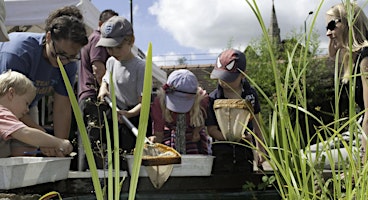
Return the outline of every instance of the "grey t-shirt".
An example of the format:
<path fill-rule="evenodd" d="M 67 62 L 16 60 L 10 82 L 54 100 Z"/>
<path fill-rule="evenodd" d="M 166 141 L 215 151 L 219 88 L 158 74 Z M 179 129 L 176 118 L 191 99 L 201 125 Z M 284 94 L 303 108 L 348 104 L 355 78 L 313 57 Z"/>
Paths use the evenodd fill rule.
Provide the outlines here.
<path fill-rule="evenodd" d="M 143 89 L 144 75 L 145 65 L 145 61 L 139 58 L 135 57 L 127 61 L 117 61 L 114 57 L 110 57 L 106 63 L 106 72 L 102 80 L 110 85 L 109 81 L 110 79 L 110 72 L 112 72 L 112 77 L 113 83 L 115 90 L 117 105 L 120 109 L 126 109 L 133 106 L 137 105 L 139 103 L 139 97 L 141 97 Z"/>

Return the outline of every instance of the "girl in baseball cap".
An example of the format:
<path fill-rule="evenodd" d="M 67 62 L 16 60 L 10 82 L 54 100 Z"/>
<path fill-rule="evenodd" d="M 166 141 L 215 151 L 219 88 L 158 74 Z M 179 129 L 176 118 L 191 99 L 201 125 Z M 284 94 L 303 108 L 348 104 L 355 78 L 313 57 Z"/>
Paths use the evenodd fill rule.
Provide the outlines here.
<path fill-rule="evenodd" d="M 181 152 L 187 154 L 208 154 L 208 138 L 205 132 L 204 126 L 204 122 L 206 115 L 206 109 L 208 102 L 208 96 L 205 90 L 198 86 L 198 81 L 195 75 L 190 71 L 185 69 L 181 69 L 172 72 L 169 76 L 166 84 L 163 85 L 160 89 L 151 107 L 151 115 L 153 122 L 153 137 L 150 139 L 156 142 L 161 142 L 178 150 L 179 146 L 176 142 L 177 135 L 179 131 L 185 131 L 185 151 Z M 179 128 L 182 124 L 184 124 L 184 128 Z M 184 115 L 184 119 L 180 117 Z"/>

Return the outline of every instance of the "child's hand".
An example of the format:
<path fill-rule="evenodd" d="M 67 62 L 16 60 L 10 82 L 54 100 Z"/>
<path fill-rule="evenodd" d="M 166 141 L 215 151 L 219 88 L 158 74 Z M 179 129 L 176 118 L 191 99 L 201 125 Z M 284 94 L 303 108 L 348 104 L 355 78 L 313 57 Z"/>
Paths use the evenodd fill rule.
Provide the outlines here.
<path fill-rule="evenodd" d="M 198 142 L 200 140 L 200 136 L 199 132 L 193 132 L 192 137 L 192 142 Z"/>
<path fill-rule="evenodd" d="M 261 147 L 260 150 L 262 152 L 258 152 L 258 150 L 256 154 L 257 156 L 257 166 L 261 166 L 266 160 L 265 157 L 267 153 L 264 148 Z"/>
<path fill-rule="evenodd" d="M 59 140 L 61 140 L 60 144 L 56 147 L 41 147 L 40 149 L 43 154 L 50 157 L 65 157 L 65 156 L 70 154 L 73 150 L 73 146 L 71 144 L 69 140 L 61 139 Z"/>
<path fill-rule="evenodd" d="M 122 116 L 124 116 L 129 119 L 131 116 L 129 112 L 125 110 L 120 110 L 116 113 L 118 113 L 118 117 L 119 123 L 123 123 Z"/>
<path fill-rule="evenodd" d="M 162 143 L 164 136 L 165 135 L 161 132 L 155 132 L 154 135 L 149 137 L 149 140 L 154 143 Z"/>
<path fill-rule="evenodd" d="M 200 139 L 200 131 L 201 131 L 203 127 L 196 127 L 193 129 L 192 136 L 192 142 L 198 142 Z"/>
<path fill-rule="evenodd" d="M 108 89 L 105 88 L 107 87 L 103 87 L 101 86 L 98 93 L 97 99 L 101 101 L 104 101 L 104 97 L 107 96 L 109 96 L 110 95 Z"/>
<path fill-rule="evenodd" d="M 59 148 L 58 150 L 63 153 L 64 157 L 66 155 L 68 155 L 73 151 L 73 147 L 69 140 L 64 139 L 62 144 Z"/>

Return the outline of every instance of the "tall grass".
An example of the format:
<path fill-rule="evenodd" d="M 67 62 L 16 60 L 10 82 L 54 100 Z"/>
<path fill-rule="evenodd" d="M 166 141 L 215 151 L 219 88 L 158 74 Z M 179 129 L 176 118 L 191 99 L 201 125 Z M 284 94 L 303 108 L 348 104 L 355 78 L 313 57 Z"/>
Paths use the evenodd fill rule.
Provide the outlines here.
<path fill-rule="evenodd" d="M 124 180 L 120 181 L 120 170 L 119 137 L 118 127 L 117 110 L 115 95 L 115 88 L 112 88 L 113 84 L 110 84 L 110 89 L 112 104 L 112 115 L 113 125 L 114 143 L 111 147 L 109 127 L 105 112 L 104 116 L 106 131 L 108 155 L 108 192 L 107 197 L 102 191 L 101 185 L 99 181 L 99 177 L 90 142 L 83 119 L 83 117 L 78 105 L 77 100 L 63 65 L 57 56 L 57 61 L 66 87 L 78 127 L 79 132 L 81 135 L 83 147 L 86 153 L 87 161 L 89 166 L 97 200 L 110 199 L 119 200 L 122 184 Z M 150 105 L 152 86 L 152 44 L 149 43 L 147 56 L 146 57 L 146 65 L 144 77 L 144 83 L 142 100 L 142 104 L 139 121 L 138 133 L 139 133 L 136 141 L 133 167 L 129 191 L 129 200 L 134 200 L 138 181 L 142 155 L 144 144 L 147 128 L 150 109 Z M 110 83 L 112 83 L 112 76 L 110 73 Z M 114 167 L 112 164 L 112 157 L 114 157 Z M 113 179 L 113 169 L 115 169 L 114 175 L 115 179 Z"/>
<path fill-rule="evenodd" d="M 57 62 L 59 66 L 63 78 L 64 84 L 65 84 L 75 117 L 82 140 L 83 147 L 85 151 L 87 160 L 90 170 L 92 178 L 93 185 L 95 190 L 97 200 L 103 200 L 103 194 L 101 186 L 99 180 L 96 164 L 93 154 L 89 137 L 87 133 L 85 124 L 84 123 L 83 116 L 79 108 L 77 100 L 73 89 L 70 83 L 70 81 L 67 75 L 64 67 L 62 63 L 59 58 L 58 56 L 57 58 Z"/>
<path fill-rule="evenodd" d="M 349 118 L 340 119 L 336 109 L 334 121 L 326 124 L 308 110 L 307 103 L 308 96 L 306 88 L 306 72 L 311 67 L 307 57 L 309 49 L 310 37 L 306 40 L 306 45 L 301 54 L 295 54 L 298 44 L 292 51 L 288 52 L 287 69 L 285 74 L 280 74 L 271 38 L 265 37 L 271 65 L 275 82 L 275 98 L 271 99 L 257 86 L 256 81 L 247 76 L 250 81 L 267 101 L 272 110 L 269 127 L 262 127 L 262 132 L 269 139 L 264 143 L 257 139 L 266 149 L 267 155 L 263 155 L 268 161 L 275 173 L 276 182 L 275 186 L 283 199 L 367 199 L 368 195 L 366 188 L 368 181 L 365 175 L 368 167 L 361 168 L 359 152 L 352 142 L 357 133 L 361 131 L 361 127 L 356 121 L 363 112 L 357 114 L 355 108 L 355 100 L 354 91 L 355 79 L 361 77 L 352 75 L 349 82 L 350 105 Z M 255 15 L 262 29 L 263 35 L 267 36 L 268 32 L 259 9 L 255 0 L 245 0 Z M 335 107 L 338 108 L 341 90 L 339 86 L 340 77 L 338 72 L 341 66 L 335 64 Z M 340 150 L 333 151 L 329 147 L 335 138 L 340 140 L 347 153 L 347 157 L 343 158 Z M 313 130 L 299 126 L 302 114 L 306 125 L 311 118 L 319 123 Z M 311 33 L 324 1 L 320 1 L 310 28 L 308 30 L 308 37 Z M 314 154 L 311 150 L 312 139 L 316 139 L 324 145 L 318 148 Z M 347 126 L 351 134 L 348 142 L 344 141 L 341 134 Z M 325 161 L 331 166 L 330 174 L 325 174 L 324 169 Z M 353 69 L 352 53 L 350 50 L 350 68 Z M 305 133 L 307 140 L 304 145 L 300 138 L 305 137 Z M 348 24 L 352 25 L 353 16 L 350 16 Z M 291 112 L 297 113 L 295 119 L 291 117 Z M 353 38 L 350 32 L 350 45 Z M 335 144 L 340 146 L 340 141 Z M 339 166 L 334 166 L 336 161 Z M 340 178 L 343 173 L 344 178 Z M 348 3 L 350 1 L 342 1 Z"/>

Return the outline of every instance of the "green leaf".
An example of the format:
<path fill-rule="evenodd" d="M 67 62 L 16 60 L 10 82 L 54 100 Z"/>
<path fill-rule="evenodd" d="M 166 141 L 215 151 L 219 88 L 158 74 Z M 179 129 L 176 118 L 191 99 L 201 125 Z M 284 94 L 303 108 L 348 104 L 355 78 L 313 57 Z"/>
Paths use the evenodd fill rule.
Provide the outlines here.
<path fill-rule="evenodd" d="M 133 167 L 130 185 L 129 192 L 129 200 L 134 200 L 138 181 L 142 155 L 143 153 L 144 144 L 146 136 L 148 121 L 149 114 L 150 110 L 151 95 L 152 87 L 152 45 L 153 44 L 149 43 L 147 56 L 146 57 L 146 66 L 144 78 L 144 83 L 142 100 L 142 104 L 140 114 L 138 132 L 138 137 L 136 143 L 134 154 L 134 158 Z"/>
<path fill-rule="evenodd" d="M 97 200 L 103 200 L 103 195 L 97 171 L 97 169 L 94 158 L 92 150 L 90 141 L 87 133 L 83 119 L 75 94 L 65 70 L 63 65 L 60 60 L 58 56 L 57 58 L 57 62 L 59 66 L 63 79 L 65 85 L 68 93 L 69 99 L 70 99 L 74 115 L 78 125 L 79 133 L 81 136 L 84 149 L 86 154 L 87 160 L 91 174 L 94 187 L 96 195 Z"/>

